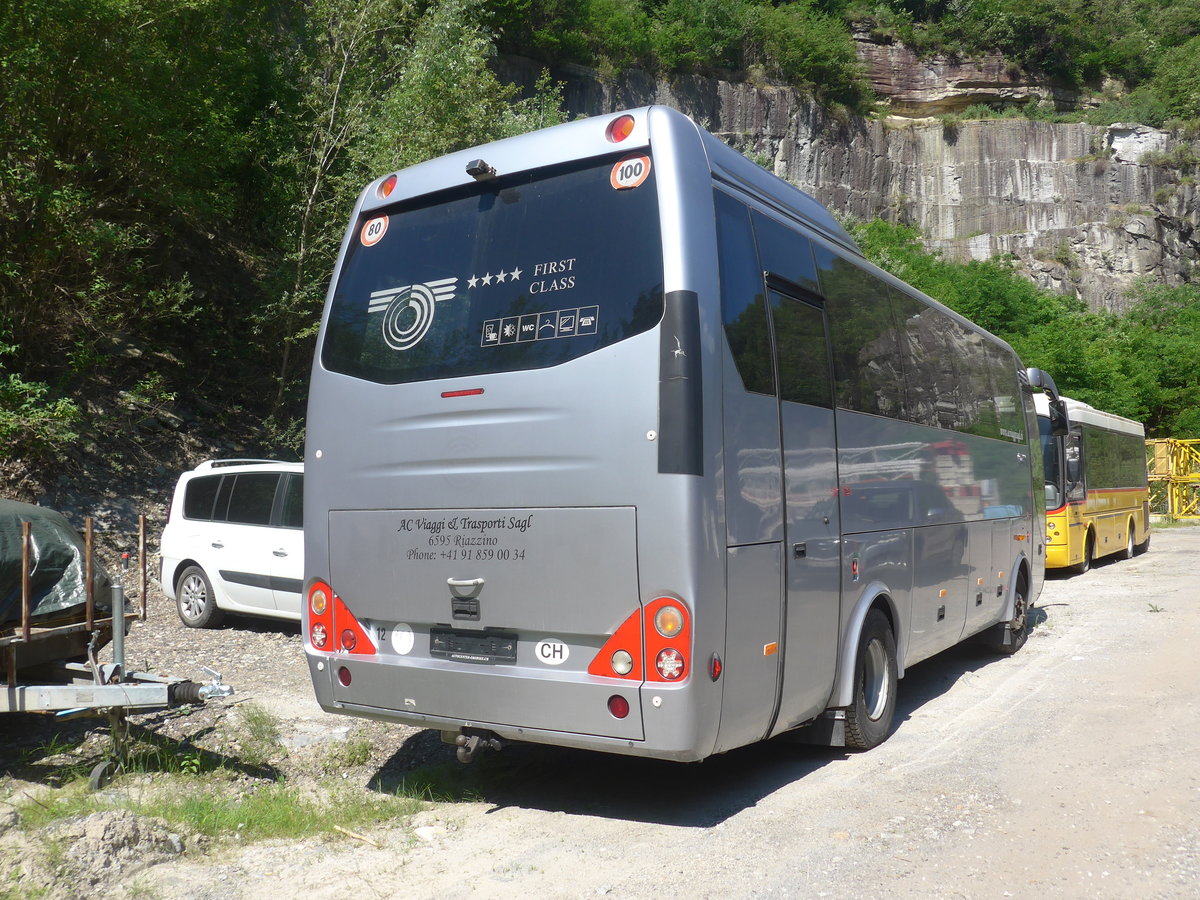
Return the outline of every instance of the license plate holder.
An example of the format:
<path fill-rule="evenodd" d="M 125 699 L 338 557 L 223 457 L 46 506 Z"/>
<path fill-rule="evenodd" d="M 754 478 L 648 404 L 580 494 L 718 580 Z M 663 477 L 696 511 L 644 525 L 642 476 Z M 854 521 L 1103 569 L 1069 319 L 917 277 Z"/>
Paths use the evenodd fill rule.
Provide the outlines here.
<path fill-rule="evenodd" d="M 430 632 L 430 653 L 432 657 L 483 665 L 494 665 L 515 664 L 517 660 L 517 634 L 510 632 L 488 630 L 480 632 L 462 631 L 445 628 L 433 628 Z"/>

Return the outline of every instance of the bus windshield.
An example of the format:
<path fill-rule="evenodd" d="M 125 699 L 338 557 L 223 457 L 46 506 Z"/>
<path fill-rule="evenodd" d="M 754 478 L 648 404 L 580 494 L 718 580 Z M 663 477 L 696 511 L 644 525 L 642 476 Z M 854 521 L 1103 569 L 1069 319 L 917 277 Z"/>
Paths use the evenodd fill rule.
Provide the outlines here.
<path fill-rule="evenodd" d="M 489 180 L 366 215 L 357 223 L 332 300 L 321 359 L 325 369 L 379 383 L 390 384 L 554 366 L 652 328 L 663 313 L 663 265 L 656 190 L 649 156 L 644 157 L 646 176 L 633 187 L 618 187 L 614 172 L 619 156 Z"/>

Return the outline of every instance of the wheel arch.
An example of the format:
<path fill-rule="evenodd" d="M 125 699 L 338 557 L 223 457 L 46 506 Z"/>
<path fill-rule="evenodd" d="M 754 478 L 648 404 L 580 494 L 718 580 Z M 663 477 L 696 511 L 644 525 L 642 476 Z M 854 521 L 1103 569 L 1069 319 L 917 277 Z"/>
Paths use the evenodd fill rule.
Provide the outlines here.
<path fill-rule="evenodd" d="M 904 676 L 903 660 L 907 649 L 907 631 L 900 627 L 900 615 L 891 592 L 883 582 L 872 582 L 865 587 L 859 595 L 847 619 L 840 642 L 838 661 L 829 707 L 834 708 L 848 707 L 853 701 L 854 678 L 859 642 L 865 620 L 870 610 L 880 609 L 889 622 L 896 645 L 897 667 L 897 678 Z"/>
<path fill-rule="evenodd" d="M 170 585 L 173 594 L 177 595 L 179 581 L 184 571 L 191 567 L 195 567 L 203 571 L 207 576 L 208 571 L 201 563 L 189 557 L 178 562 L 175 566 L 171 574 Z M 211 576 L 209 578 L 211 582 Z"/>

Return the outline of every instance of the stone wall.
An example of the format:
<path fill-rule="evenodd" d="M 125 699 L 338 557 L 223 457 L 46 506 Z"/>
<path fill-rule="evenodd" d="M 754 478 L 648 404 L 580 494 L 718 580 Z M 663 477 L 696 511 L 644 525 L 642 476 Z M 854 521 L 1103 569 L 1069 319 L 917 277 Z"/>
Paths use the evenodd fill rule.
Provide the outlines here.
<path fill-rule="evenodd" d="M 961 261 L 1011 253 L 1039 286 L 1084 298 L 1092 308 L 1122 309 L 1128 288 L 1140 277 L 1173 284 L 1200 279 L 1200 192 L 1186 173 L 1146 161 L 1147 152 L 1169 153 L 1184 145 L 1200 158 L 1200 142 L 1185 143 L 1179 136 L 1137 125 L 1059 125 L 1022 119 L 997 119 L 956 123 L 934 119 L 835 117 L 787 87 L 736 84 L 694 75 L 661 82 L 634 71 L 611 84 L 587 70 L 574 68 L 553 73 L 566 84 L 567 109 L 574 115 L 589 115 L 657 103 L 679 108 L 735 147 L 813 195 L 837 214 L 864 218 L 881 217 L 918 226 L 932 246 Z M 503 76 L 531 86 L 540 67 L 525 60 L 505 60 Z"/>

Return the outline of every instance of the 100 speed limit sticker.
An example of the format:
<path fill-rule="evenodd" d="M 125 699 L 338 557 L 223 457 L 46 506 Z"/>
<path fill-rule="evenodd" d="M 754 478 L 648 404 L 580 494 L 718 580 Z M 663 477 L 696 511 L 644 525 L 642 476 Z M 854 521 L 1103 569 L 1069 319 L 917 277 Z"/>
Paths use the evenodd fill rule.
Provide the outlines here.
<path fill-rule="evenodd" d="M 623 158 L 614 165 L 610 175 L 610 182 L 613 188 L 619 190 L 625 190 L 635 188 L 643 184 L 650 172 L 651 162 L 649 156 L 642 154 L 633 154 Z"/>

